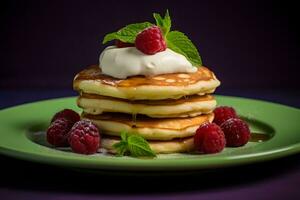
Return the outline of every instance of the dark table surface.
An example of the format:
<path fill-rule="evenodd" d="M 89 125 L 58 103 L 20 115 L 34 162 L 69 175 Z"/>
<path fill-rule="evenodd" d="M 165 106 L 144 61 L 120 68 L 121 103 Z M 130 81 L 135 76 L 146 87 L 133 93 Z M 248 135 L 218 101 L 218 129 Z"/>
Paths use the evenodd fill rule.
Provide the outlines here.
<path fill-rule="evenodd" d="M 70 199 L 74 200 L 79 199 L 230 199 L 300 199 L 300 154 L 257 164 L 213 170 L 173 174 L 120 174 L 116 175 L 106 172 L 96 174 L 56 167 L 24 161 L 0 155 L 1 170 L 0 193 L 0 199 Z M 0 90 L 0 108 L 4 108 L 23 103 L 44 99 L 76 95 L 73 91 L 69 90 L 8 90 Z M 286 91 L 281 90 L 255 89 L 250 89 L 244 90 L 234 90 L 218 91 L 219 94 L 247 97 L 266 100 L 284 104 L 300 108 L 300 92 L 296 90 Z"/>

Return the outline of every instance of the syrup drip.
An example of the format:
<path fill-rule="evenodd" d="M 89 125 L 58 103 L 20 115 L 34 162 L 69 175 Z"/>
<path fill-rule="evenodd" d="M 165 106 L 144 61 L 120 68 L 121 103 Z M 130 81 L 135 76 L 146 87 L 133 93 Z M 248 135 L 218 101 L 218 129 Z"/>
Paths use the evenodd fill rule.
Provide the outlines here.
<path fill-rule="evenodd" d="M 250 141 L 253 142 L 263 142 L 268 140 L 271 139 L 272 135 L 268 134 L 253 132 L 251 134 Z"/>
<path fill-rule="evenodd" d="M 133 124 L 132 127 L 136 127 L 137 115 L 138 114 L 134 113 L 132 115 L 132 120 Z"/>

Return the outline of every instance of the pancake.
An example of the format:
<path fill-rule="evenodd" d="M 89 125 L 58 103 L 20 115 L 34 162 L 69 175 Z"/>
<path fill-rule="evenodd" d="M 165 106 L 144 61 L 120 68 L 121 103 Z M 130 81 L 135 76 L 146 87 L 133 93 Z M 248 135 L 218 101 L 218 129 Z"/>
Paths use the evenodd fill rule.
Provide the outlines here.
<path fill-rule="evenodd" d="M 102 74 L 98 65 L 92 65 L 75 76 L 73 83 L 73 88 L 81 93 L 99 94 L 97 95 L 133 100 L 147 100 L 170 99 L 177 99 L 186 96 L 197 94 L 202 94 L 213 93 L 220 83 L 212 72 L 206 67 L 199 67 L 197 73 L 182 73 L 164 74 L 150 77 L 138 76 L 134 76 L 123 80 Z"/>
<path fill-rule="evenodd" d="M 194 142 L 193 137 L 188 137 L 190 138 L 179 139 L 167 141 L 148 141 L 149 144 L 151 149 L 156 153 L 179 153 L 190 152 L 194 150 Z M 111 153 L 116 153 L 115 149 L 113 148 L 113 144 L 120 142 L 120 139 L 115 137 L 105 137 L 101 139 L 101 147 L 107 150 Z"/>
<path fill-rule="evenodd" d="M 150 117 L 157 118 L 186 117 L 190 117 L 210 113 L 215 108 L 216 104 L 216 100 L 210 95 L 201 96 L 197 95 L 190 96 L 179 99 L 153 100 L 141 100 L 131 101 L 127 100 L 84 93 L 78 98 L 77 103 L 79 107 L 83 108 L 84 112 L 95 115 L 101 114 L 104 112 L 118 112 L 132 114 L 141 114 L 146 115 Z"/>
<path fill-rule="evenodd" d="M 179 118 L 152 118 L 142 115 L 138 115 L 135 120 L 131 115 L 119 113 L 106 113 L 99 115 L 94 115 L 83 113 L 82 118 L 88 119 L 92 121 L 96 125 L 97 125 L 101 132 L 103 134 L 115 136 L 120 136 L 121 132 L 124 131 L 128 132 L 128 134 L 136 134 L 141 136 L 148 140 L 171 140 L 175 138 L 183 138 L 188 137 L 194 135 L 197 128 L 202 124 L 206 122 L 212 122 L 214 117 L 213 113 L 201 115 L 195 117 Z"/>

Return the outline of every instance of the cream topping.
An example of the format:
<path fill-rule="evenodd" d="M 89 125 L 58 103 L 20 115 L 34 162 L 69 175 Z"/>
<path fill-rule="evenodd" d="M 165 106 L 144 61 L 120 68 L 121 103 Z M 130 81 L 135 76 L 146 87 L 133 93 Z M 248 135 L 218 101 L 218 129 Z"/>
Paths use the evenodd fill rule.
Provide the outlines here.
<path fill-rule="evenodd" d="M 178 73 L 193 73 L 197 71 L 197 68 L 193 66 L 186 58 L 186 57 L 171 50 L 167 48 L 165 51 L 160 52 L 153 55 L 147 55 L 143 53 L 134 47 L 117 48 L 116 46 L 108 46 L 101 54 L 99 60 L 99 66 L 104 74 L 117 78 L 121 79 L 125 79 L 128 77 L 137 75 L 152 76 L 161 74 Z"/>

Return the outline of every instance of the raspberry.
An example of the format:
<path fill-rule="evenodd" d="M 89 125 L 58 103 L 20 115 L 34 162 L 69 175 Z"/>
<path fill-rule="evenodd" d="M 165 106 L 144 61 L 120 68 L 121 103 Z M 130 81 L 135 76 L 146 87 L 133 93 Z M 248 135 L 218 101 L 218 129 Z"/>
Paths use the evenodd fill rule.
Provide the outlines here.
<path fill-rule="evenodd" d="M 166 43 L 164 39 L 161 31 L 159 27 L 157 26 L 153 26 L 151 27 L 146 29 L 139 33 L 136 38 L 135 43 L 136 48 L 145 54 L 152 55 L 158 52 L 160 52 L 166 50 Z"/>
<path fill-rule="evenodd" d="M 213 122 L 220 126 L 221 126 L 222 123 L 231 118 L 238 118 L 238 117 L 235 110 L 234 109 L 234 108 L 226 106 L 221 106 L 214 109 L 214 120 Z"/>
<path fill-rule="evenodd" d="M 201 152 L 208 153 L 216 153 L 221 152 L 224 148 L 226 143 L 224 134 L 220 127 L 214 123 L 205 123 L 198 128 L 195 135 L 194 136 L 194 143 L 196 150 Z"/>
<path fill-rule="evenodd" d="M 68 140 L 69 132 L 72 127 L 73 123 L 70 121 L 64 118 L 59 118 L 54 121 L 51 124 L 48 128 L 47 131 L 47 142 L 51 144 L 58 147 L 64 147 L 69 146 Z"/>
<path fill-rule="evenodd" d="M 70 109 L 65 109 L 59 112 L 54 115 L 51 121 L 51 123 L 57 119 L 60 118 L 64 118 L 69 120 L 73 124 L 80 120 L 80 117 L 78 113 Z"/>
<path fill-rule="evenodd" d="M 248 125 L 243 120 L 236 118 L 233 118 L 229 119 L 221 125 L 221 127 L 225 135 L 226 141 L 226 145 L 230 147 L 236 147 L 245 145 L 249 140 L 250 138 L 250 130 Z"/>
<path fill-rule="evenodd" d="M 131 47 L 133 47 L 135 45 L 131 43 L 122 42 L 121 40 L 117 40 L 116 39 L 115 44 L 118 48 Z"/>
<path fill-rule="evenodd" d="M 83 120 L 76 122 L 70 131 L 70 133 L 69 142 L 71 147 L 74 152 L 82 154 L 92 154 L 97 152 L 97 151 L 100 146 L 100 137 L 98 129 L 91 121 L 87 120 Z"/>

